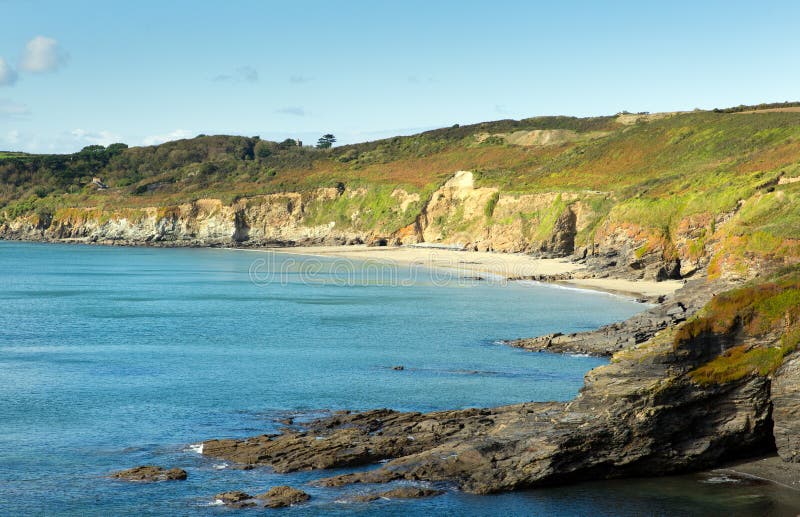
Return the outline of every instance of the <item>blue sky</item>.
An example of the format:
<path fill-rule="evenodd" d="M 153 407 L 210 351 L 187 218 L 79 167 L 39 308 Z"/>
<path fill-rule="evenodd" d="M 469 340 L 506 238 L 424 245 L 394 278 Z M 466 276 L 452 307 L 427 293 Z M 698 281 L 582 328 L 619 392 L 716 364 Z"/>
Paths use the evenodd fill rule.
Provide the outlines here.
<path fill-rule="evenodd" d="M 800 99 L 799 35 L 800 2 L 676 1 L 408 1 L 145 1 L 132 2 L 0 0 L 0 149 L 36 152 L 71 152 L 89 144 L 119 141 L 138 146 L 201 133 L 257 135 L 268 139 L 301 138 L 308 143 L 331 131 L 343 144 L 461 123 L 549 114 L 585 116 L 630 111 L 682 110 Z"/>

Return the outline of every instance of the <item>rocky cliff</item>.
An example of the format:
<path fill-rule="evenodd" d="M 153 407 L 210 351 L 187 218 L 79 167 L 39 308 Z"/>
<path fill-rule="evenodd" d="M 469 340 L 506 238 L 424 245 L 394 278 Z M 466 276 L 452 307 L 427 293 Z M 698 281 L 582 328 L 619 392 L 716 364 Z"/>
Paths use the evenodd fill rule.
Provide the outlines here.
<path fill-rule="evenodd" d="M 730 218 L 716 222 L 700 216 L 684 219 L 669 239 L 659 230 L 616 220 L 607 208 L 614 203 L 612 194 L 600 192 L 546 192 L 534 194 L 505 193 L 496 187 L 477 187 L 472 171 L 458 171 L 426 198 L 403 189 L 327 188 L 250 197 L 227 204 L 218 199 L 204 199 L 177 205 L 136 208 L 59 208 L 50 213 L 31 213 L 0 224 L 0 239 L 82 242 L 108 244 L 178 246 L 239 246 L 335 244 L 366 243 L 376 245 L 442 243 L 480 251 L 524 253 L 547 257 L 568 257 L 585 262 L 596 275 L 657 279 L 681 278 L 707 266 L 717 240 L 709 236 L 699 240 L 697 235 L 711 235 L 709 227 L 716 224 L 718 232 Z"/>

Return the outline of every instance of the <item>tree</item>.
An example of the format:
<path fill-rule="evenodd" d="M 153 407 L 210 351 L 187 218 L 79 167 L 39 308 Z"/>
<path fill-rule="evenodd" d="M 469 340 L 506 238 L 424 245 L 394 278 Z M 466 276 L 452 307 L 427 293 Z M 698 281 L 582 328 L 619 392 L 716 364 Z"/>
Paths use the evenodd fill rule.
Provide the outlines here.
<path fill-rule="evenodd" d="M 279 144 L 279 148 L 282 149 L 287 149 L 291 147 L 297 147 L 298 145 L 297 141 L 293 139 L 289 138 L 287 138 Z"/>
<path fill-rule="evenodd" d="M 337 140 L 333 134 L 326 134 L 319 138 L 316 147 L 319 149 L 326 149 L 331 148 L 333 144 Z"/>
<path fill-rule="evenodd" d="M 106 148 L 106 152 L 110 155 L 115 155 L 119 154 L 129 147 L 124 143 L 113 143 Z"/>
<path fill-rule="evenodd" d="M 265 159 L 269 157 L 272 153 L 269 142 L 264 141 L 258 141 L 255 145 L 255 156 L 261 159 Z"/>

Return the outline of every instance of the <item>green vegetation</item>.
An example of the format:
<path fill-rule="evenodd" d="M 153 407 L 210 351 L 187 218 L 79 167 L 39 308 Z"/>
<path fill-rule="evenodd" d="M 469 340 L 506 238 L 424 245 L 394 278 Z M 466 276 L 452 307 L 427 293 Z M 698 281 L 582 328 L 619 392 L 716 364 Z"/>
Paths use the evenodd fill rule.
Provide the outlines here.
<path fill-rule="evenodd" d="M 740 345 L 728 350 L 710 362 L 692 372 L 691 377 L 700 384 L 717 384 L 735 381 L 753 374 L 765 376 L 775 371 L 782 363 L 784 356 L 789 352 L 780 347 L 757 347 L 753 348 L 748 345 Z"/>
<path fill-rule="evenodd" d="M 724 109 L 717 108 L 713 110 L 716 113 L 736 113 L 760 110 L 800 107 L 800 102 L 787 102 L 789 101 L 781 103 L 764 103 L 756 105 L 741 105 L 730 108 L 722 108 Z"/>
<path fill-rule="evenodd" d="M 409 220 L 431 192 L 457 170 L 473 170 L 478 187 L 497 187 L 500 193 L 485 204 L 481 223 L 510 224 L 518 220 L 528 238 L 545 237 L 567 204 L 577 202 L 592 209 L 582 215 L 586 223 L 576 240 L 579 245 L 590 243 L 605 223 L 629 227 L 650 239 L 642 254 L 663 245 L 668 246 L 688 221 L 704 225 L 686 245 L 686 254 L 699 258 L 712 243 L 719 251 L 710 268 L 715 275 L 726 269 L 746 271 L 753 257 L 781 257 L 800 252 L 800 183 L 779 183 L 779 177 L 800 177 L 800 112 L 791 112 L 795 103 L 689 113 L 591 118 L 541 117 L 449 127 L 413 135 L 324 149 L 300 146 L 293 138 L 274 143 L 255 137 L 205 135 L 148 147 L 90 146 L 72 155 L 32 155 L 21 153 L 0 153 L 0 221 L 38 212 L 51 213 L 65 207 L 131 208 L 171 206 L 204 198 L 217 198 L 227 202 L 255 195 L 284 192 L 308 192 L 321 187 L 341 187 L 349 192 L 365 188 L 374 199 L 368 202 L 361 196 L 348 196 L 311 209 L 312 219 L 348 225 L 357 212 L 389 232 Z M 501 195 L 545 192 L 569 194 L 547 209 L 497 217 L 494 210 Z M 579 137 L 567 140 L 555 138 L 548 144 L 516 145 L 497 135 L 564 129 Z M 390 194 L 395 187 L 421 196 L 421 201 L 400 214 Z M 445 232 L 454 234 L 477 222 L 459 220 L 453 214 Z M 716 231 L 715 223 L 732 217 L 723 234 Z M 98 191 L 91 178 L 98 177 L 110 188 Z M 514 138 L 515 142 L 545 142 L 547 138 Z"/>
<path fill-rule="evenodd" d="M 331 148 L 336 141 L 335 135 L 331 134 L 326 134 L 319 138 L 315 148 L 322 149 L 327 149 Z"/>
<path fill-rule="evenodd" d="M 800 340 L 800 267 L 780 272 L 774 276 L 719 295 L 712 300 L 699 315 L 688 321 L 677 330 L 674 336 L 674 346 L 676 350 L 692 348 L 696 343 L 710 339 L 723 342 L 732 337 L 750 338 L 751 343 L 740 345 L 730 349 L 691 372 L 692 379 L 702 384 L 731 382 L 752 374 L 767 375 L 777 370 L 786 355 L 795 350 Z"/>
<path fill-rule="evenodd" d="M 491 219 L 500 196 L 500 192 L 495 192 L 490 198 L 487 202 L 484 208 L 484 214 L 487 219 Z"/>

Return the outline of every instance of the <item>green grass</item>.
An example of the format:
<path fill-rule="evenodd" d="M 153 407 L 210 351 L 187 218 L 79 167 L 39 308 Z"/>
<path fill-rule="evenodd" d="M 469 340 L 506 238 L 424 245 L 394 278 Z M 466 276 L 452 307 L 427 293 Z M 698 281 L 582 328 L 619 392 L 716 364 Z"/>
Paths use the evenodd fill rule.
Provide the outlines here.
<path fill-rule="evenodd" d="M 689 373 L 696 382 L 703 384 L 732 382 L 749 375 L 768 375 L 779 367 L 784 357 L 796 349 L 800 338 L 800 269 L 796 267 L 777 274 L 770 278 L 754 281 L 745 286 L 716 296 L 700 313 L 681 326 L 674 334 L 673 343 L 674 350 L 690 350 L 707 342 L 713 337 L 720 342 L 734 336 L 751 338 L 752 344 L 739 345 L 728 350 Z M 778 343 L 770 336 L 780 336 Z"/>

